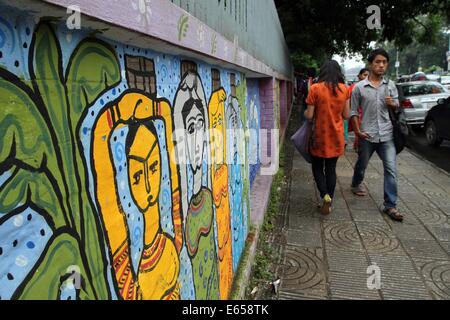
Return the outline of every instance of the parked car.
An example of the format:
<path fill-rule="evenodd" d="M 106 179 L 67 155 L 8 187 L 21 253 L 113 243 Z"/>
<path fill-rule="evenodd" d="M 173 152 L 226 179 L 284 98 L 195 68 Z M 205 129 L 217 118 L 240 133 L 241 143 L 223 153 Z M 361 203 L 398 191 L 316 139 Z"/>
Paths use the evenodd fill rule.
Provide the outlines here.
<path fill-rule="evenodd" d="M 397 81 L 397 83 L 399 83 L 410 82 L 411 76 L 409 75 L 402 75 L 402 77 L 401 75 Z"/>
<path fill-rule="evenodd" d="M 411 76 L 410 81 L 423 81 L 428 80 L 425 73 L 421 72 L 417 72 L 412 75 Z"/>
<path fill-rule="evenodd" d="M 441 83 L 446 89 L 450 90 L 450 75 L 446 76 L 442 76 L 441 79 Z"/>
<path fill-rule="evenodd" d="M 434 81 L 441 83 L 441 76 L 436 74 L 426 74 L 426 76 L 427 80 Z"/>
<path fill-rule="evenodd" d="M 443 140 L 450 140 L 450 97 L 445 99 L 439 99 L 438 104 L 429 110 L 425 120 L 425 133 L 428 143 L 433 146 L 439 146 Z"/>
<path fill-rule="evenodd" d="M 420 126 L 424 124 L 427 113 L 432 107 L 436 105 L 439 99 L 450 97 L 450 91 L 445 88 L 439 83 L 431 81 L 415 81 L 411 82 L 397 84 L 400 106 L 404 109 L 407 124 L 415 126 Z"/>

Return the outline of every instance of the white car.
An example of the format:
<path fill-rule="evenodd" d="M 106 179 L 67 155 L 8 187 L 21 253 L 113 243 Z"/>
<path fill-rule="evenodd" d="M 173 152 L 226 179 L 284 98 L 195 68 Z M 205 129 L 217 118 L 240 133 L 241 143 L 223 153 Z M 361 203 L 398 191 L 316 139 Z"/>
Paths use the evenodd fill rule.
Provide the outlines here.
<path fill-rule="evenodd" d="M 430 81 L 416 81 L 412 82 L 402 83 L 397 84 L 400 105 L 405 113 L 407 124 L 420 126 L 424 124 L 425 118 L 429 110 L 437 104 L 439 99 L 444 99 L 450 96 L 450 91 L 448 90 L 438 82 Z"/>
<path fill-rule="evenodd" d="M 441 81 L 441 76 L 436 74 L 426 74 L 426 78 L 430 81 L 442 82 Z"/>
<path fill-rule="evenodd" d="M 441 79 L 441 83 L 446 89 L 450 90 L 450 75 L 446 76 L 442 76 Z"/>

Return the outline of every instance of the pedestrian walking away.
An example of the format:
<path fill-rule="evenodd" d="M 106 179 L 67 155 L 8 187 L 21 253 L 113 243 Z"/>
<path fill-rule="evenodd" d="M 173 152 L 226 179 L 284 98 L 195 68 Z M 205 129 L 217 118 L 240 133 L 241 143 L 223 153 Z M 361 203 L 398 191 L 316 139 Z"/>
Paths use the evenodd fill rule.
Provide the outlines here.
<path fill-rule="evenodd" d="M 351 94 L 351 116 L 352 126 L 355 133 L 359 140 L 358 153 L 358 159 L 355 165 L 351 188 L 352 192 L 359 196 L 365 196 L 367 193 L 362 185 L 366 169 L 370 159 L 375 151 L 382 161 L 384 170 L 384 208 L 382 211 L 395 221 L 403 221 L 403 216 L 397 209 L 397 171 L 396 150 L 393 138 L 393 127 L 389 115 L 389 107 L 394 111 L 399 107 L 398 92 L 394 83 L 385 78 L 385 74 L 388 68 L 389 62 L 389 55 L 385 50 L 380 48 L 375 50 L 370 53 L 368 58 L 370 74 L 366 79 L 359 82 L 354 88 Z M 357 107 L 361 107 L 362 117 L 359 121 L 360 115 Z"/>
<path fill-rule="evenodd" d="M 343 120 L 349 118 L 350 112 L 349 93 L 344 81 L 344 76 L 338 63 L 333 60 L 328 60 L 321 68 L 317 83 L 313 84 L 310 89 L 306 102 L 307 108 L 305 112 L 305 118 L 312 121 L 314 126 L 313 139 L 310 152 L 312 156 L 312 168 L 314 179 L 320 194 L 321 201 L 321 210 L 323 214 L 328 214 L 331 212 L 332 202 L 336 185 L 336 165 L 339 157 L 344 154 L 345 149 L 344 132 L 344 125 Z"/>

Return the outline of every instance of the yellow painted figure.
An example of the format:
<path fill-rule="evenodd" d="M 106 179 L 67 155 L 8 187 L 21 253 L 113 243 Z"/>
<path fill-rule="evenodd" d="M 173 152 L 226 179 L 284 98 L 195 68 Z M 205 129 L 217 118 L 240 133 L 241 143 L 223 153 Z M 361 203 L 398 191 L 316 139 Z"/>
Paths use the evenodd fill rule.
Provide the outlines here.
<path fill-rule="evenodd" d="M 161 181 L 161 152 L 156 130 L 153 123 L 155 119 L 164 120 L 166 129 L 166 143 L 169 154 L 173 149 L 173 143 L 171 138 L 172 126 L 170 107 L 166 101 L 153 99 L 142 93 L 128 92 L 118 102 L 100 114 L 94 127 L 93 144 L 93 165 L 95 172 L 96 195 L 110 250 L 113 257 L 113 265 L 119 296 L 125 299 L 179 299 L 178 275 L 180 266 L 179 255 L 182 244 L 182 237 L 179 201 L 178 178 L 175 164 L 170 161 L 172 193 L 172 208 L 175 239 L 161 230 L 158 200 Z M 130 251 L 130 237 L 125 216 L 127 208 L 123 208 L 117 196 L 117 183 L 114 175 L 113 162 L 110 156 L 109 141 L 113 131 L 127 125 L 129 131 L 126 142 L 126 152 L 128 168 L 128 177 L 132 199 L 144 218 L 144 245 L 137 270 L 133 269 Z"/>
<path fill-rule="evenodd" d="M 233 276 L 232 261 L 231 221 L 228 190 L 228 168 L 226 162 L 225 145 L 226 147 L 225 102 L 227 97 L 224 89 L 219 89 L 212 94 L 209 105 L 210 133 L 211 158 L 212 160 L 211 171 L 213 199 L 216 210 L 217 236 L 218 248 L 220 288 L 220 299 L 228 299 L 231 288 Z"/>

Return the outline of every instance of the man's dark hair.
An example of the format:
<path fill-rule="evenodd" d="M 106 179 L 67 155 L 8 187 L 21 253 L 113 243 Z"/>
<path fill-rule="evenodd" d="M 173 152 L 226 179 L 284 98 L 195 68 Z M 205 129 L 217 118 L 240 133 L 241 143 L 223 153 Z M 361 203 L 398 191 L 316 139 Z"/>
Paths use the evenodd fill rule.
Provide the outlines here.
<path fill-rule="evenodd" d="M 370 72 L 371 71 L 367 68 L 363 68 L 358 72 L 360 73 L 357 75 L 361 75 L 366 72 Z"/>
<path fill-rule="evenodd" d="M 372 63 L 377 55 L 379 55 L 383 56 L 387 59 L 388 63 L 390 59 L 389 56 L 389 55 L 386 50 L 382 49 L 383 48 L 379 48 L 374 50 L 369 54 L 369 55 L 367 60 L 371 63 Z"/>

